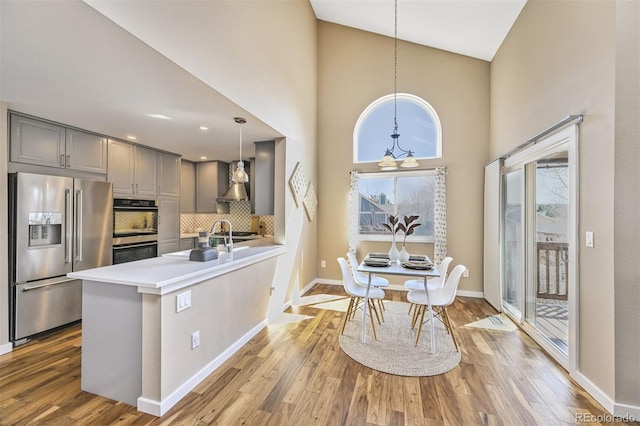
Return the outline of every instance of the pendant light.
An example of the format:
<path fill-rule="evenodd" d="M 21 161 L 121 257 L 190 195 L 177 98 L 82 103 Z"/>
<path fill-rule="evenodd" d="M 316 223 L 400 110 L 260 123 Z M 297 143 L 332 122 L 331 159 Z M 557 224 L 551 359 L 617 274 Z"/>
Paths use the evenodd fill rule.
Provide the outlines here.
<path fill-rule="evenodd" d="M 236 123 L 240 124 L 240 155 L 238 163 L 236 169 L 232 175 L 232 182 L 238 182 L 245 183 L 249 181 L 249 177 L 245 170 L 244 165 L 242 158 L 242 127 L 246 122 L 245 118 L 239 117 L 235 117 L 234 119 Z"/>
<path fill-rule="evenodd" d="M 246 123 L 245 119 L 241 117 L 235 117 L 234 121 L 240 125 L 240 158 L 237 164 L 236 170 L 232 172 L 231 182 L 231 186 L 223 196 L 216 200 L 220 202 L 225 202 L 247 200 L 248 197 L 244 183 L 249 181 L 249 177 L 244 168 L 244 163 L 242 159 L 242 125 Z"/>
<path fill-rule="evenodd" d="M 393 170 L 397 169 L 397 159 L 403 156 L 406 156 L 402 162 L 400 167 L 407 168 L 419 167 L 419 164 L 415 158 L 412 151 L 403 149 L 399 144 L 399 139 L 397 119 L 397 26 L 397 0 L 395 0 L 394 3 L 394 128 L 392 136 L 392 147 L 387 149 L 382 159 L 378 164 L 381 168 L 381 170 Z M 396 147 L 400 153 L 395 153 Z"/>

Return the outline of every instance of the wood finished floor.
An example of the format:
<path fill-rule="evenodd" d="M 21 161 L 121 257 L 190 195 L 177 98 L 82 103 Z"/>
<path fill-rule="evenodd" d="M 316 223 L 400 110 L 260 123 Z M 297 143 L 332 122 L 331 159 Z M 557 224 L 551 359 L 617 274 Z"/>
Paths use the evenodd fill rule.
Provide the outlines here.
<path fill-rule="evenodd" d="M 0 425 L 103 425 L 114 424 L 137 425 L 406 425 L 440 424 L 451 425 L 508 425 L 569 424 L 578 423 L 576 414 L 599 416 L 606 412 L 527 336 L 519 330 L 509 333 L 461 327 L 495 312 L 484 300 L 460 297 L 449 311 L 461 346 L 462 360 L 458 367 L 443 375 L 419 378 L 398 377 L 371 370 L 352 360 L 340 350 L 337 333 L 344 312 L 305 307 L 294 307 L 286 312 L 310 315 L 315 318 L 291 324 L 271 326 L 262 331 L 161 418 L 137 412 L 134 407 L 85 392 L 80 390 L 80 364 L 81 326 L 76 325 L 33 341 L 0 358 Z M 308 294 L 344 294 L 341 286 L 317 285 Z M 406 293 L 387 291 L 387 299 L 403 300 Z"/>

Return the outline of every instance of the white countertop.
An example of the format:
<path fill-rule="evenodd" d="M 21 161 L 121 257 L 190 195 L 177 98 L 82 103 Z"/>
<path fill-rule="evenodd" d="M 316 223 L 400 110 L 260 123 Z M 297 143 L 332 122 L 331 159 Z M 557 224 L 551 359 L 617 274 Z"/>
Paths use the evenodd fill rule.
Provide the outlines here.
<path fill-rule="evenodd" d="M 206 262 L 189 261 L 188 257 L 178 255 L 158 257 L 71 273 L 66 276 L 73 278 L 122 285 L 137 286 L 140 293 L 164 294 L 232 271 L 272 257 L 286 253 L 285 245 L 264 245 L 245 248 L 232 253 L 220 253 L 218 259 Z"/>
<path fill-rule="evenodd" d="M 258 234 L 254 234 L 256 235 L 240 236 L 234 236 L 233 238 L 234 242 L 237 241 L 251 240 L 254 239 L 268 238 L 268 236 L 262 236 Z M 180 236 L 181 239 L 190 238 L 198 238 L 200 234 L 196 233 L 181 233 Z M 221 238 L 218 236 L 214 235 L 210 235 L 210 237 Z"/>

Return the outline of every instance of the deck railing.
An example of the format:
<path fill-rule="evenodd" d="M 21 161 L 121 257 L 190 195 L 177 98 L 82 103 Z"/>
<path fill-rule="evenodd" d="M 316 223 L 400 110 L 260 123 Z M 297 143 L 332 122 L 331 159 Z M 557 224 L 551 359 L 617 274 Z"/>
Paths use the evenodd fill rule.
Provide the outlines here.
<path fill-rule="evenodd" d="M 567 300 L 568 288 L 568 243 L 554 242 L 537 242 L 537 297 L 543 299 Z"/>

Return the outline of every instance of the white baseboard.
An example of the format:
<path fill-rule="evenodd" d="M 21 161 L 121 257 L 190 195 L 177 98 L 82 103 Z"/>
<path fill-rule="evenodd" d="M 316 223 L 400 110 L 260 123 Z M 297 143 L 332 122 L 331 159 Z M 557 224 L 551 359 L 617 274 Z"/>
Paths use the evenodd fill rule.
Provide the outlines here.
<path fill-rule="evenodd" d="M 456 295 L 459 296 L 465 297 L 480 298 L 484 298 L 484 293 L 482 292 L 469 291 L 461 290 L 457 290 Z"/>
<path fill-rule="evenodd" d="M 580 386 L 582 386 L 586 391 L 612 415 L 612 418 L 598 419 L 594 419 L 594 422 L 602 423 L 615 421 L 628 422 L 636 422 L 640 420 L 640 406 L 635 406 L 617 403 L 590 380 L 579 371 L 572 376 Z"/>
<path fill-rule="evenodd" d="M 343 284 L 342 280 L 327 279 L 323 279 L 317 278 L 311 282 L 314 284 L 322 284 L 337 285 L 342 286 Z"/>
<path fill-rule="evenodd" d="M 189 392 L 219 367 L 252 338 L 260 332 L 267 325 L 266 320 L 261 322 L 238 340 L 188 380 L 165 399 L 161 401 L 152 400 L 147 398 L 141 397 L 137 398 L 137 409 L 148 414 L 160 417 L 164 414 L 178 402 Z"/>
<path fill-rule="evenodd" d="M 577 383 L 581 386 L 599 403 L 610 413 L 614 413 L 614 401 L 596 385 L 590 380 L 580 372 L 576 372 L 572 377 L 576 380 Z"/>
<path fill-rule="evenodd" d="M 12 352 L 13 348 L 13 344 L 10 342 L 0 345 L 0 355 L 6 354 Z"/>
<path fill-rule="evenodd" d="M 614 409 L 613 413 L 615 417 L 619 418 L 619 422 L 620 421 L 627 423 L 637 422 L 640 421 L 640 406 L 633 406 L 624 404 L 620 404 L 616 403 Z"/>
<path fill-rule="evenodd" d="M 598 419 L 600 418 L 590 419 L 595 423 L 611 423 L 621 421 L 621 422 L 630 423 L 636 422 L 640 420 L 640 405 L 630 405 L 617 403 L 590 380 L 581 373 L 578 372 L 572 376 L 584 390 L 603 406 L 611 415 L 611 418 Z"/>

